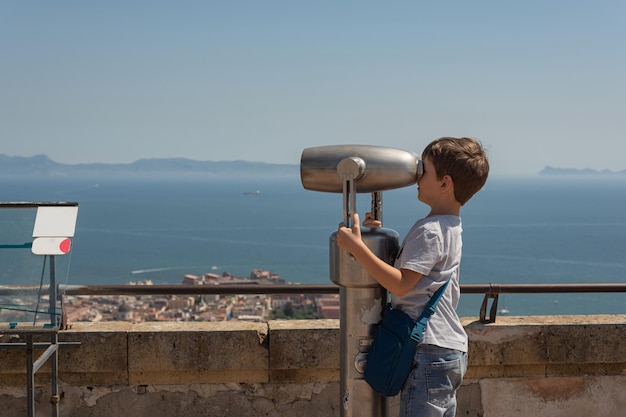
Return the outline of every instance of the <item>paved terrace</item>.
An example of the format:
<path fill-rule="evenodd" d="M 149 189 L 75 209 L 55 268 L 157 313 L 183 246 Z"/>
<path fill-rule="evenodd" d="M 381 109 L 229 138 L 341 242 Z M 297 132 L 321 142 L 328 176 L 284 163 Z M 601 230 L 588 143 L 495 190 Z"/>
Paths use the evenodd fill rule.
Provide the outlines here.
<path fill-rule="evenodd" d="M 60 334 L 60 341 L 80 341 L 80 347 L 61 348 L 59 374 L 61 391 L 60 416 L 101 417 L 122 416 L 145 417 L 203 416 L 298 417 L 339 416 L 339 322 L 335 320 L 271 321 L 267 323 L 224 322 L 216 323 L 76 323 Z M 496 323 L 485 324 L 471 318 L 463 319 L 470 338 L 470 362 L 467 377 L 459 393 L 459 416 L 486 417 L 587 417 L 591 416 L 624 417 L 626 411 L 626 315 L 585 316 L 499 317 Z M 25 354 L 22 350 L 0 350 L 0 408 L 2 417 L 21 417 L 26 415 Z M 47 363 L 37 374 L 37 416 L 50 416 L 50 375 Z M 8 330 L 0 335 L 0 343 L 18 341 Z"/>

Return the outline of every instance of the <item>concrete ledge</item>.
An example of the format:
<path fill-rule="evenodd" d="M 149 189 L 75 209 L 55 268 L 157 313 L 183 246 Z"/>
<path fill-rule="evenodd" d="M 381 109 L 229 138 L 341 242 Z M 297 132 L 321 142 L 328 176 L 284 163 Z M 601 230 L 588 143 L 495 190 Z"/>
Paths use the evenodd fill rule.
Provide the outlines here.
<path fill-rule="evenodd" d="M 470 365 L 467 378 L 518 377 L 541 377 L 579 375 L 617 375 L 626 374 L 626 346 L 623 342 L 626 338 L 626 315 L 601 315 L 599 316 L 550 316 L 508 317 L 498 318 L 497 323 L 485 324 L 467 319 L 464 324 L 470 340 Z"/>
<path fill-rule="evenodd" d="M 59 362 L 60 377 L 69 384 L 78 386 L 105 385 L 129 385 L 128 364 L 128 335 L 132 325 L 125 322 L 108 322 L 106 323 L 83 323 L 74 326 L 71 330 L 63 331 L 59 337 L 60 341 L 75 342 L 80 342 L 80 347 L 60 349 Z M 49 372 L 49 366 L 44 369 Z"/>
<path fill-rule="evenodd" d="M 304 320 L 302 321 L 270 321 L 269 326 L 270 360 L 270 381 L 275 382 L 284 382 L 289 381 L 296 382 L 339 381 L 339 320 Z"/>
<path fill-rule="evenodd" d="M 243 383 L 268 382 L 268 369 L 269 357 L 268 346 L 263 343 L 267 334 L 267 325 L 259 323 L 231 322 L 203 323 L 183 323 L 168 322 L 164 323 L 145 323 L 133 325 L 128 332 L 128 368 L 130 385 L 165 384 L 228 383 Z"/>
<path fill-rule="evenodd" d="M 59 357 L 60 383 L 64 396 L 61 415 L 79 415 L 87 417 L 118 415 L 161 417 L 177 415 L 250 416 L 339 416 L 339 323 L 336 319 L 306 321 L 272 321 L 266 324 L 235 322 L 209 323 L 78 323 L 60 334 L 60 341 L 79 341 L 81 347 L 61 349 Z M 483 324 L 472 318 L 463 319 L 470 339 L 469 368 L 465 382 L 459 391 L 459 415 L 478 417 L 524 416 L 543 417 L 622 416 L 626 399 L 626 315 L 605 316 L 500 317 L 494 324 Z M 0 350 L 0 405 L 3 417 L 16 417 L 25 415 L 25 352 L 21 350 Z M 37 407 L 39 415 L 49 415 L 49 366 L 45 365 L 37 375 Z M 0 342 L 17 341 L 8 330 L 0 334 Z"/>
<path fill-rule="evenodd" d="M 127 346 L 128 334 L 131 324 L 123 322 L 110 322 L 108 323 L 82 323 L 71 330 L 63 331 L 58 340 L 64 342 L 80 342 L 80 347 L 69 347 L 59 349 L 59 366 L 64 378 L 71 384 L 82 385 L 89 385 L 128 384 L 128 354 Z M 9 350 L 0 350 L 0 385 L 7 385 L 26 386 L 26 355 L 24 349 L 13 349 Z M 50 365 L 48 360 L 36 375 L 36 383 L 46 383 L 50 377 Z M 0 342 L 7 343 L 16 343 L 25 341 L 9 331 L 4 331 L 0 336 Z M 50 342 L 49 336 L 34 336 L 33 341 Z M 35 358 L 41 354 L 42 350 L 35 350 Z"/>

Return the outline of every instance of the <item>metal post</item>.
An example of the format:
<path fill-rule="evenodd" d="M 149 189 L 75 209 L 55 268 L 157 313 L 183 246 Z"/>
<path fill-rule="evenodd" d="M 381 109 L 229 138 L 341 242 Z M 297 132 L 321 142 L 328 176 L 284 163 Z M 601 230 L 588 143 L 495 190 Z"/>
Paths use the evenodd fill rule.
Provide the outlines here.
<path fill-rule="evenodd" d="M 51 344 L 54 348 L 54 351 L 50 359 L 51 363 L 51 395 L 52 417 L 58 417 L 58 406 L 60 397 L 58 391 L 58 332 L 54 331 L 51 336 Z M 55 263 L 55 256 L 50 254 L 50 276 L 49 299 L 50 326 L 54 328 L 58 325 L 58 321 L 56 312 L 57 294 Z"/>
<path fill-rule="evenodd" d="M 34 357 L 34 353 L 33 338 L 32 334 L 28 334 L 26 338 L 26 356 L 27 378 L 27 417 L 35 417 L 35 395 L 34 390 L 35 386 Z"/>
<path fill-rule="evenodd" d="M 387 297 L 385 291 L 349 253 L 338 248 L 335 231 L 330 238 L 330 276 L 332 281 L 340 287 L 340 402 L 340 416 L 345 417 L 382 417 L 388 414 L 389 402 L 383 397 L 374 392 L 363 378 L 368 353 Z M 380 191 L 412 185 L 416 182 L 420 159 L 415 154 L 397 149 L 360 145 L 340 145 L 306 149 L 302 154 L 301 165 L 301 177 L 303 186 L 307 189 L 318 191 L 343 193 L 344 223 L 347 227 L 352 227 L 357 192 L 372 192 L 372 210 L 375 220 L 382 219 Z M 380 228 L 364 228 L 361 233 L 363 241 L 378 257 L 388 263 L 392 263 L 399 248 L 399 236 L 394 230 Z"/>
<path fill-rule="evenodd" d="M 48 310 L 50 318 L 50 327 L 54 327 L 56 324 L 56 308 L 57 296 L 56 289 L 55 256 L 50 254 L 49 275 L 50 279 L 49 292 L 49 306 Z"/>
<path fill-rule="evenodd" d="M 379 191 L 371 193 L 371 212 L 374 220 L 379 220 L 382 224 L 382 192 Z"/>
<path fill-rule="evenodd" d="M 331 235 L 330 249 L 331 253 L 331 280 L 340 286 L 340 379 L 341 417 L 381 417 L 387 415 L 387 400 L 373 391 L 363 378 L 367 357 L 386 299 L 386 292 L 351 255 L 339 249 L 336 245 L 336 232 Z M 397 232 L 387 229 L 378 228 L 362 230 L 362 239 L 377 256 L 389 263 L 393 262 L 399 246 Z M 338 172 L 342 175 L 344 182 L 344 219 L 351 219 L 356 210 L 355 203 L 356 192 L 354 184 L 354 171 L 347 174 L 340 170 L 348 165 L 341 162 L 338 167 Z M 372 206 L 376 208 L 375 218 L 381 217 L 380 193 L 376 192 L 372 194 Z M 351 227 L 352 223 L 345 223 L 347 227 Z"/>
<path fill-rule="evenodd" d="M 370 347 L 387 298 L 386 292 L 361 266 L 351 255 L 337 247 L 335 231 L 330 237 L 331 280 L 340 286 L 341 313 L 340 318 L 340 379 L 341 417 L 379 417 L 387 415 L 387 403 L 385 398 L 375 393 L 363 379 L 363 373 Z M 368 247 L 378 256 L 389 263 L 393 261 L 398 249 L 398 235 L 394 230 L 382 229 L 362 230 L 362 237 Z"/>

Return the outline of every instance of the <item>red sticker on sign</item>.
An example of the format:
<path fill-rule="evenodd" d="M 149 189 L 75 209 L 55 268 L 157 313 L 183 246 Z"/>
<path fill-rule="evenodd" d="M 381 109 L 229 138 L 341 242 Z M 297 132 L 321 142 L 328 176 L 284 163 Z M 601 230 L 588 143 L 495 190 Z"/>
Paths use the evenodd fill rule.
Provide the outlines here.
<path fill-rule="evenodd" d="M 70 250 L 71 244 L 71 240 L 68 238 L 67 238 L 60 242 L 59 247 L 60 251 L 65 254 L 67 254 Z"/>

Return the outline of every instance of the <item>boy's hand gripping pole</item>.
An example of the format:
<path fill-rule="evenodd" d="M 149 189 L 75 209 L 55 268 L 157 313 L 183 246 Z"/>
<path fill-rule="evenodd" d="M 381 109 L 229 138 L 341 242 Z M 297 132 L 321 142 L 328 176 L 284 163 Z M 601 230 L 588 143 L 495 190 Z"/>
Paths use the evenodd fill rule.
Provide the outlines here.
<path fill-rule="evenodd" d="M 341 160 L 337 166 L 337 172 L 342 179 L 343 185 L 343 209 L 344 223 L 345 227 L 351 228 L 354 214 L 356 211 L 356 183 L 363 175 L 366 169 L 366 165 L 364 160 L 358 157 L 353 156 Z"/>

